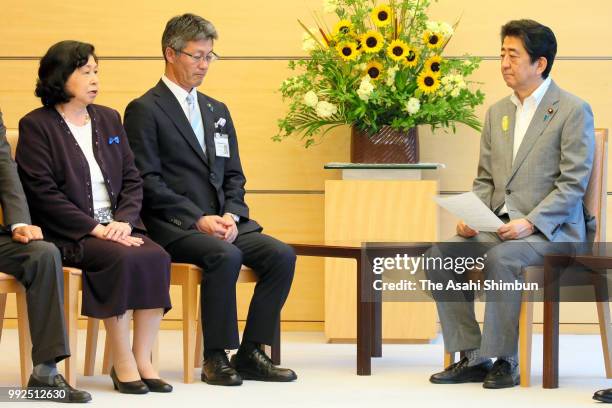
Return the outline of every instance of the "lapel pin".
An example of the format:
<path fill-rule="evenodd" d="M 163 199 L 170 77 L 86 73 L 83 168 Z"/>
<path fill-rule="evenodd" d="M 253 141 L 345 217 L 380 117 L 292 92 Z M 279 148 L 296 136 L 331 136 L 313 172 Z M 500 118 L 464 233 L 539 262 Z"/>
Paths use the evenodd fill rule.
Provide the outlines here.
<path fill-rule="evenodd" d="M 109 146 L 110 145 L 114 143 L 119 144 L 120 141 L 119 136 L 115 136 L 113 137 L 109 137 L 108 142 Z"/>
<path fill-rule="evenodd" d="M 547 110 L 547 114 L 544 115 L 544 121 L 547 121 L 549 119 L 549 115 L 552 115 L 554 111 L 553 108 L 550 108 Z"/>
<path fill-rule="evenodd" d="M 207 106 L 211 112 L 214 112 L 214 109 L 212 105 L 210 104 L 212 103 L 207 103 Z"/>
<path fill-rule="evenodd" d="M 502 119 L 502 130 L 505 132 L 507 132 L 509 127 L 509 118 L 506 114 Z"/>

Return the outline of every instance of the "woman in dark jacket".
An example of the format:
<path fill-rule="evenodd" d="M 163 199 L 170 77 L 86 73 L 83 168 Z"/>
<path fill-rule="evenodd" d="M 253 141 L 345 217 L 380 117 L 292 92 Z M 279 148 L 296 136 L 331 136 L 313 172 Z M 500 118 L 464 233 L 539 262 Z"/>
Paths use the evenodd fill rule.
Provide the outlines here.
<path fill-rule="evenodd" d="M 145 230 L 139 216 L 142 198 L 142 183 L 118 113 L 110 108 L 92 104 L 98 92 L 97 59 L 92 45 L 74 41 L 63 41 L 52 46 L 40 62 L 36 94 L 42 101 L 43 106 L 27 114 L 19 123 L 19 139 L 16 156 L 19 172 L 34 221 L 42 227 L 45 237 L 60 248 L 65 264 L 83 269 L 83 289 L 82 314 L 103 320 L 112 346 L 113 368 L 111 375 L 115 388 L 126 393 L 169 392 L 173 388 L 160 379 L 150 360 L 152 347 L 164 312 L 171 308 L 169 294 L 170 272 L 170 258 L 164 250 L 144 235 Z M 130 348 L 130 317 L 134 313 L 134 346 Z"/>

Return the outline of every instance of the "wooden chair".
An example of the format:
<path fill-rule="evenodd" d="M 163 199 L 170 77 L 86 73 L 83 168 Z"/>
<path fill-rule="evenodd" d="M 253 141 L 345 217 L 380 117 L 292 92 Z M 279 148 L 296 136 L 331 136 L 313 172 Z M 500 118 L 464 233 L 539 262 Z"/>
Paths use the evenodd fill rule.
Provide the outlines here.
<path fill-rule="evenodd" d="M 605 242 L 607 190 L 607 137 L 608 133 L 607 129 L 595 129 L 595 150 L 592 171 L 584 198 L 584 203 L 589 213 L 595 216 L 597 225 L 595 242 Z M 519 318 L 519 367 L 522 387 L 529 387 L 531 383 L 532 334 L 533 328 L 533 305 L 530 293 L 524 291 Z M 612 346 L 612 334 L 610 330 L 610 314 L 608 302 L 597 302 L 597 306 L 606 374 L 607 378 L 612 378 L 612 362 L 611 358 Z M 526 282 L 543 282 L 544 266 L 529 266 L 523 269 L 524 278 Z M 476 281 L 484 281 L 484 273 L 480 270 L 470 270 L 468 274 L 468 279 Z M 445 367 L 454 362 L 454 353 L 445 352 L 444 363 Z M 545 348 L 544 354 L 551 352 Z M 585 282 L 581 284 L 588 284 L 592 282 Z"/>
<path fill-rule="evenodd" d="M 202 364 L 203 333 L 200 313 L 201 309 L 197 306 L 197 329 L 196 344 L 194 360 L 194 368 L 201 368 Z M 274 365 L 279 365 L 281 360 L 280 332 L 281 330 L 280 317 L 277 323 L 277 328 L 272 346 L 270 347 L 264 345 L 264 351 L 268 353 Z M 258 281 L 258 277 L 253 270 L 243 265 L 237 283 L 255 283 Z M 199 301 L 197 303 L 199 306 Z"/>
<path fill-rule="evenodd" d="M 183 382 L 188 383 L 193 382 L 193 367 L 201 367 L 202 341 L 202 332 L 199 315 L 198 287 L 202 279 L 202 270 L 194 264 L 173 263 L 171 271 L 171 285 L 181 286 L 182 295 L 183 339 Z M 88 323 L 85 375 L 93 375 L 96 352 L 95 347 L 100 322 L 94 319 Z M 243 266 L 238 279 L 237 283 L 257 282 L 258 278 L 252 269 Z M 110 373 L 111 357 L 111 349 L 106 341 L 104 354 L 102 372 L 106 374 Z M 276 360 L 280 360 L 280 349 L 278 340 L 272 350 L 272 354 L 278 356 Z M 153 361 L 157 361 L 158 346 L 154 346 Z"/>
<path fill-rule="evenodd" d="M 77 357 L 78 347 L 78 318 L 80 314 L 78 308 L 79 291 L 82 291 L 82 270 L 75 268 L 64 267 L 64 304 L 66 329 L 70 346 L 71 356 L 65 359 L 65 377 L 67 382 L 74 387 L 76 387 Z M 89 376 L 93 375 L 96 353 L 96 349 L 99 326 L 99 320 L 94 318 L 87 318 L 87 333 L 85 358 L 84 375 Z"/>
<path fill-rule="evenodd" d="M 16 298 L 19 345 L 20 369 L 21 383 L 22 387 L 26 387 L 32 370 L 32 361 L 31 357 L 32 347 L 29 326 L 28 314 L 25 289 L 16 278 L 10 275 L 0 272 L 0 319 L 0 335 L 1 337 L 2 326 L 6 306 L 7 294 L 15 292 Z"/>

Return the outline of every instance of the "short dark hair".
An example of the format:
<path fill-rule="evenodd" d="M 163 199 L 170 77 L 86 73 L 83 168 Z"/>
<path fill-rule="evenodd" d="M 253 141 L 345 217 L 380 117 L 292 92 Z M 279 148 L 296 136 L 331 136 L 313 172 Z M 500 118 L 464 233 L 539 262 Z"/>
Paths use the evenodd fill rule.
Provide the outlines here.
<path fill-rule="evenodd" d="M 542 73 L 542 78 L 546 79 L 548 77 L 553 65 L 557 50 L 557 42 L 554 33 L 550 28 L 539 23 L 533 20 L 526 19 L 510 21 L 501 27 L 501 38 L 502 44 L 505 37 L 517 37 L 521 39 L 524 46 L 530 57 L 532 65 L 541 57 L 547 58 L 547 67 Z"/>
<path fill-rule="evenodd" d="M 57 104 L 69 102 L 74 96 L 67 92 L 65 86 L 68 79 L 73 72 L 86 64 L 91 55 L 97 63 L 98 60 L 93 45 L 77 41 L 67 40 L 52 45 L 40 61 L 38 76 L 35 93 L 41 99 L 43 106 L 53 106 Z"/>
<path fill-rule="evenodd" d="M 179 51 L 183 49 L 188 41 L 210 40 L 216 40 L 218 37 L 217 31 L 211 22 L 195 14 L 188 13 L 171 18 L 167 23 L 163 33 L 161 42 L 163 55 L 165 60 L 165 51 L 168 47 Z"/>

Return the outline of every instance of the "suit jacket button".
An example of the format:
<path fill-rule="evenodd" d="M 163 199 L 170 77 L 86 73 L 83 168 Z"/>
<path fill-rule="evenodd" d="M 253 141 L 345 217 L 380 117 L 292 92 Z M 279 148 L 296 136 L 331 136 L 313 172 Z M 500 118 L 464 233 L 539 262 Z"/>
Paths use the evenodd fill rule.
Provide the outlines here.
<path fill-rule="evenodd" d="M 506 189 L 505 191 L 506 195 L 510 195 L 511 194 L 511 190 L 510 189 Z"/>
<path fill-rule="evenodd" d="M 212 179 L 210 180 L 215 180 L 216 179 L 216 175 L 214 174 L 215 173 L 211 174 L 210 178 Z"/>

